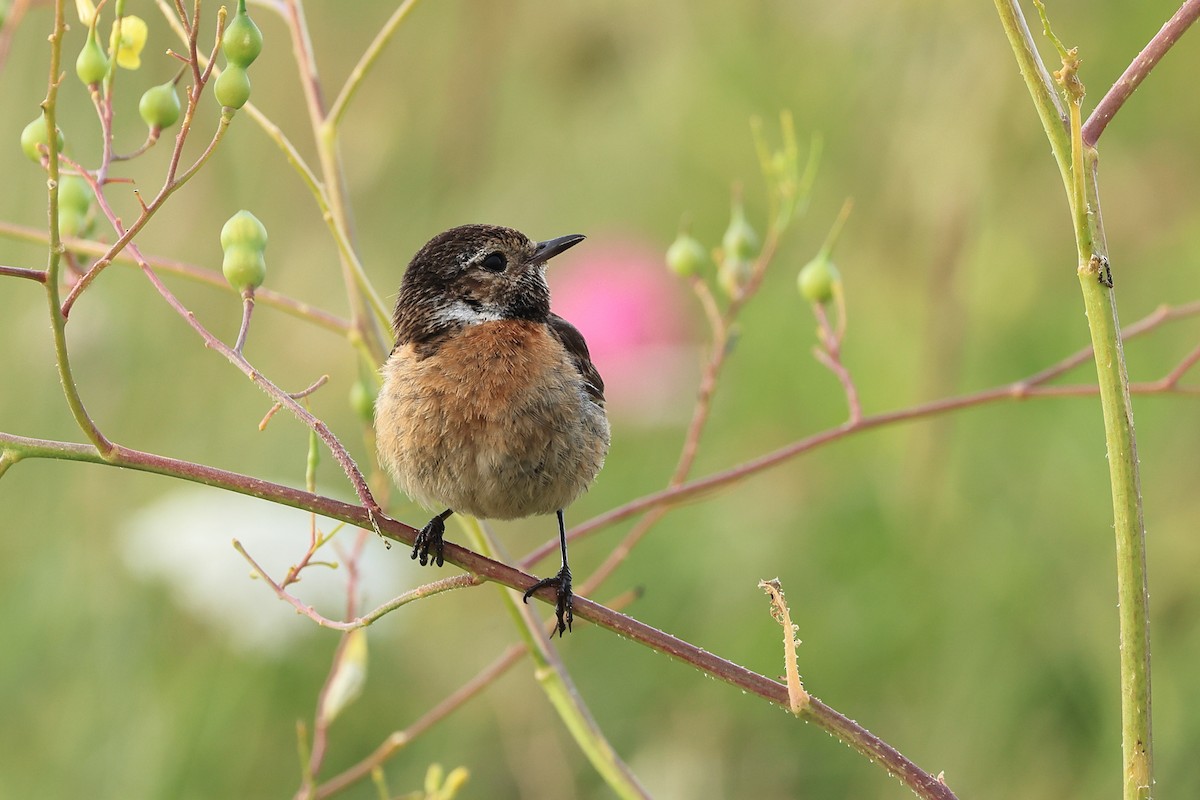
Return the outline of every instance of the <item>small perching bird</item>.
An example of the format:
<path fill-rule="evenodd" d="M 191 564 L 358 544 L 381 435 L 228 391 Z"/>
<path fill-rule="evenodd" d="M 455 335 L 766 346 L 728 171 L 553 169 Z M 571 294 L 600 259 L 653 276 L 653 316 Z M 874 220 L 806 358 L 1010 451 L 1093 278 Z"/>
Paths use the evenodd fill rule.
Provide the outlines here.
<path fill-rule="evenodd" d="M 383 368 L 383 385 L 376 402 L 375 428 L 380 459 L 404 492 L 428 509 L 446 508 L 419 531 L 411 556 L 423 565 L 432 560 L 441 566 L 445 520 L 456 511 L 479 518 L 503 520 L 556 513 L 562 554 L 562 568 L 555 576 L 541 580 L 525 593 L 525 600 L 544 586 L 556 588 L 557 633 L 561 636 L 572 625 L 572 589 L 563 512 L 590 485 L 604 463 L 610 439 L 601 377 L 592 363 L 584 338 L 569 322 L 551 313 L 545 270 L 548 260 L 585 239 L 578 233 L 536 243 L 514 229 L 490 225 L 464 225 L 438 234 L 416 253 L 403 277 L 392 320 L 397 345 Z"/>

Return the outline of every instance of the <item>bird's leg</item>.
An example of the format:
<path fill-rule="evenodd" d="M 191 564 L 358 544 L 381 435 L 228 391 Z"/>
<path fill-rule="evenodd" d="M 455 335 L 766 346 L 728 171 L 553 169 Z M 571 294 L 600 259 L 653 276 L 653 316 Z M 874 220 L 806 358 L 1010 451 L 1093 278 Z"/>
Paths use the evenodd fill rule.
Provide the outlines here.
<path fill-rule="evenodd" d="M 445 520 L 453 513 L 453 509 L 447 509 L 430 520 L 428 524 L 419 531 L 415 539 L 411 555 L 411 559 L 419 559 L 419 563 L 423 566 L 432 561 L 438 566 L 442 566 L 444 562 L 443 555 L 444 544 L 443 537 L 445 529 Z"/>
<path fill-rule="evenodd" d="M 557 624 L 555 630 L 551 632 L 551 638 L 556 631 L 561 638 L 564 632 L 571 630 L 573 618 L 572 607 L 572 578 L 567 559 L 567 547 L 565 525 L 563 512 L 560 508 L 557 512 L 562 558 L 562 568 L 556 576 L 540 580 L 526 591 L 523 600 L 527 603 L 530 596 L 542 588 L 549 586 L 555 587 L 557 597 L 556 608 Z"/>

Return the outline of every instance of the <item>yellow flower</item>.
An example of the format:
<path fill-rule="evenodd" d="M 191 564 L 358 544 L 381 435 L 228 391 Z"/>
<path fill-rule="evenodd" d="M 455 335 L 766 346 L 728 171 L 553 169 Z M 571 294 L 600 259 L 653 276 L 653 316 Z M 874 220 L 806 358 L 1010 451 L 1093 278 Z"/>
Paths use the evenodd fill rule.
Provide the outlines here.
<path fill-rule="evenodd" d="M 83 25 L 90 27 L 96 14 L 96 6 L 92 0 L 76 0 L 77 13 Z"/>
<path fill-rule="evenodd" d="M 114 21 L 112 35 L 110 41 L 110 49 L 115 51 L 118 66 L 131 70 L 139 68 L 141 64 L 140 54 L 145 45 L 148 32 L 148 27 L 145 21 L 139 17 L 132 15 L 128 15 L 119 20 Z"/>

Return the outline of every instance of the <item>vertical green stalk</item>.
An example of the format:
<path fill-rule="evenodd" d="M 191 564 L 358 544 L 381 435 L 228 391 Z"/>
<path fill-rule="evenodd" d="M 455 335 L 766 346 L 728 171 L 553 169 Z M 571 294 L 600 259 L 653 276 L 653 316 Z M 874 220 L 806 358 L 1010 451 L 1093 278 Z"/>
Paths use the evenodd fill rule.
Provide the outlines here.
<path fill-rule="evenodd" d="M 66 400 L 74 419 L 102 456 L 107 457 L 114 447 L 101 432 L 87 413 L 74 379 L 66 343 L 66 318 L 61 309 L 60 277 L 62 258 L 65 248 L 61 240 L 58 217 L 59 205 L 58 188 L 60 179 L 59 152 L 57 137 L 57 100 L 61 69 L 62 39 L 65 31 L 64 0 L 55 0 L 54 27 L 49 39 L 51 49 L 50 70 L 47 94 L 42 106 L 47 131 L 48 159 L 48 221 L 49 245 L 46 286 L 48 307 L 53 335 L 56 364 Z"/>
<path fill-rule="evenodd" d="M 1123 768 L 1123 796 L 1125 800 L 1150 800 L 1153 784 L 1149 618 L 1144 529 L 1133 414 L 1099 201 L 1096 149 L 1082 144 L 1080 117 L 1084 90 L 1076 75 L 1078 61 L 1074 50 L 1066 50 L 1049 29 L 1042 5 L 1035 0 L 1043 16 L 1043 23 L 1063 59 L 1063 69 L 1054 76 L 1067 93 L 1069 128 L 1063 129 L 1061 107 L 1016 0 L 994 0 L 1004 28 L 1042 121 L 1065 183 L 1077 244 L 1079 277 L 1095 358 L 1108 456 L 1116 542 L 1119 609 Z"/>
<path fill-rule="evenodd" d="M 576 690 L 564 666 L 544 638 L 544 633 L 517 598 L 515 592 L 496 584 L 527 646 L 535 667 L 535 677 L 574 739 L 596 770 L 616 795 L 625 800 L 646 800 L 649 796 L 603 734 Z M 477 520 L 463 515 L 455 515 L 476 551 L 490 558 L 496 559 L 496 548 Z"/>
<path fill-rule="evenodd" d="M 1145 533 L 1134 422 L 1126 368 L 1113 290 L 1100 281 L 1099 270 L 1107 270 L 1107 259 L 1101 261 L 1099 252 L 1086 256 L 1081 249 L 1079 275 L 1095 356 L 1108 455 L 1116 541 L 1122 711 L 1122 739 L 1125 800 L 1149 800 L 1153 793 L 1153 773 L 1149 612 Z M 1095 173 L 1096 151 L 1090 147 L 1086 155 L 1087 195 L 1095 212 L 1087 214 L 1089 231 L 1101 251 L 1105 246 L 1100 218 Z"/>

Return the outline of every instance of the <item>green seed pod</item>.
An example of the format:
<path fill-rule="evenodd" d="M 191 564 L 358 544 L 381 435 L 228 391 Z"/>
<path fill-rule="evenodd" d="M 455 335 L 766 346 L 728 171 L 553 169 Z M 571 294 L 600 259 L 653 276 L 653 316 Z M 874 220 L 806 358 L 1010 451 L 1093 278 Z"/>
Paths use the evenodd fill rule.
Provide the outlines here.
<path fill-rule="evenodd" d="M 108 58 L 97 37 L 95 25 L 90 28 L 87 40 L 76 61 L 76 71 L 79 78 L 85 85 L 89 86 L 99 83 L 107 74 L 109 66 Z"/>
<path fill-rule="evenodd" d="M 244 246 L 234 246 L 225 250 L 222 266 L 223 273 L 230 285 L 240 293 L 250 289 L 255 289 L 262 285 L 266 274 L 266 266 L 262 251 Z"/>
<path fill-rule="evenodd" d="M 91 188 L 83 178 L 77 175 L 63 175 L 59 182 L 59 209 L 68 208 L 84 215 L 88 212 L 94 198 Z"/>
<path fill-rule="evenodd" d="M 234 215 L 224 224 L 220 236 L 224 257 L 222 268 L 227 281 L 239 292 L 259 287 L 265 278 L 266 266 L 263 254 L 268 242 L 267 231 L 260 221 L 249 211 L 241 210 Z"/>
<path fill-rule="evenodd" d="M 222 38 L 222 49 L 228 64 L 246 68 L 260 55 L 263 45 L 263 37 L 261 31 L 248 14 L 243 0 L 239 5 L 238 10 L 224 31 Z"/>
<path fill-rule="evenodd" d="M 218 102 L 224 107 L 236 109 L 243 107 L 250 97 L 251 89 L 250 80 L 244 68 L 230 64 L 217 79 L 214 94 Z"/>
<path fill-rule="evenodd" d="M 757 234 L 747 221 L 744 210 L 740 202 L 735 202 L 732 210 L 730 223 L 724 234 L 722 242 L 726 260 L 749 261 L 755 258 L 759 252 L 760 244 Z"/>
<path fill-rule="evenodd" d="M 44 116 L 39 115 L 23 129 L 20 139 L 22 149 L 28 158 L 36 163 L 41 161 L 42 155 L 38 148 L 39 145 L 48 145 L 46 124 Z M 61 130 L 58 130 L 57 135 L 58 151 L 62 151 L 64 144 L 64 138 Z"/>
<path fill-rule="evenodd" d="M 697 274 L 703 265 L 707 263 L 708 255 L 704 247 L 699 241 L 687 234 L 681 232 L 668 249 L 666 255 L 666 264 L 673 273 L 681 277 L 689 277 Z"/>
<path fill-rule="evenodd" d="M 139 113 L 150 129 L 157 131 L 170 127 L 178 120 L 181 113 L 181 104 L 174 85 L 173 80 L 163 84 L 152 87 L 145 92 L 139 102 Z"/>
<path fill-rule="evenodd" d="M 265 227 L 252 213 L 246 210 L 240 210 L 225 223 L 221 231 L 220 238 L 222 248 L 226 250 L 235 247 L 242 247 L 261 252 L 267 247 L 268 237 Z"/>
<path fill-rule="evenodd" d="M 826 304 L 834 297 L 835 287 L 840 284 L 841 279 L 839 271 L 830 259 L 823 254 L 816 257 L 802 268 L 798 275 L 798 287 L 802 296 L 811 303 Z"/>
<path fill-rule="evenodd" d="M 368 386 L 366 381 L 361 379 L 352 384 L 349 397 L 350 404 L 355 413 L 365 422 L 370 422 L 374 419 L 375 399 L 375 392 Z"/>

